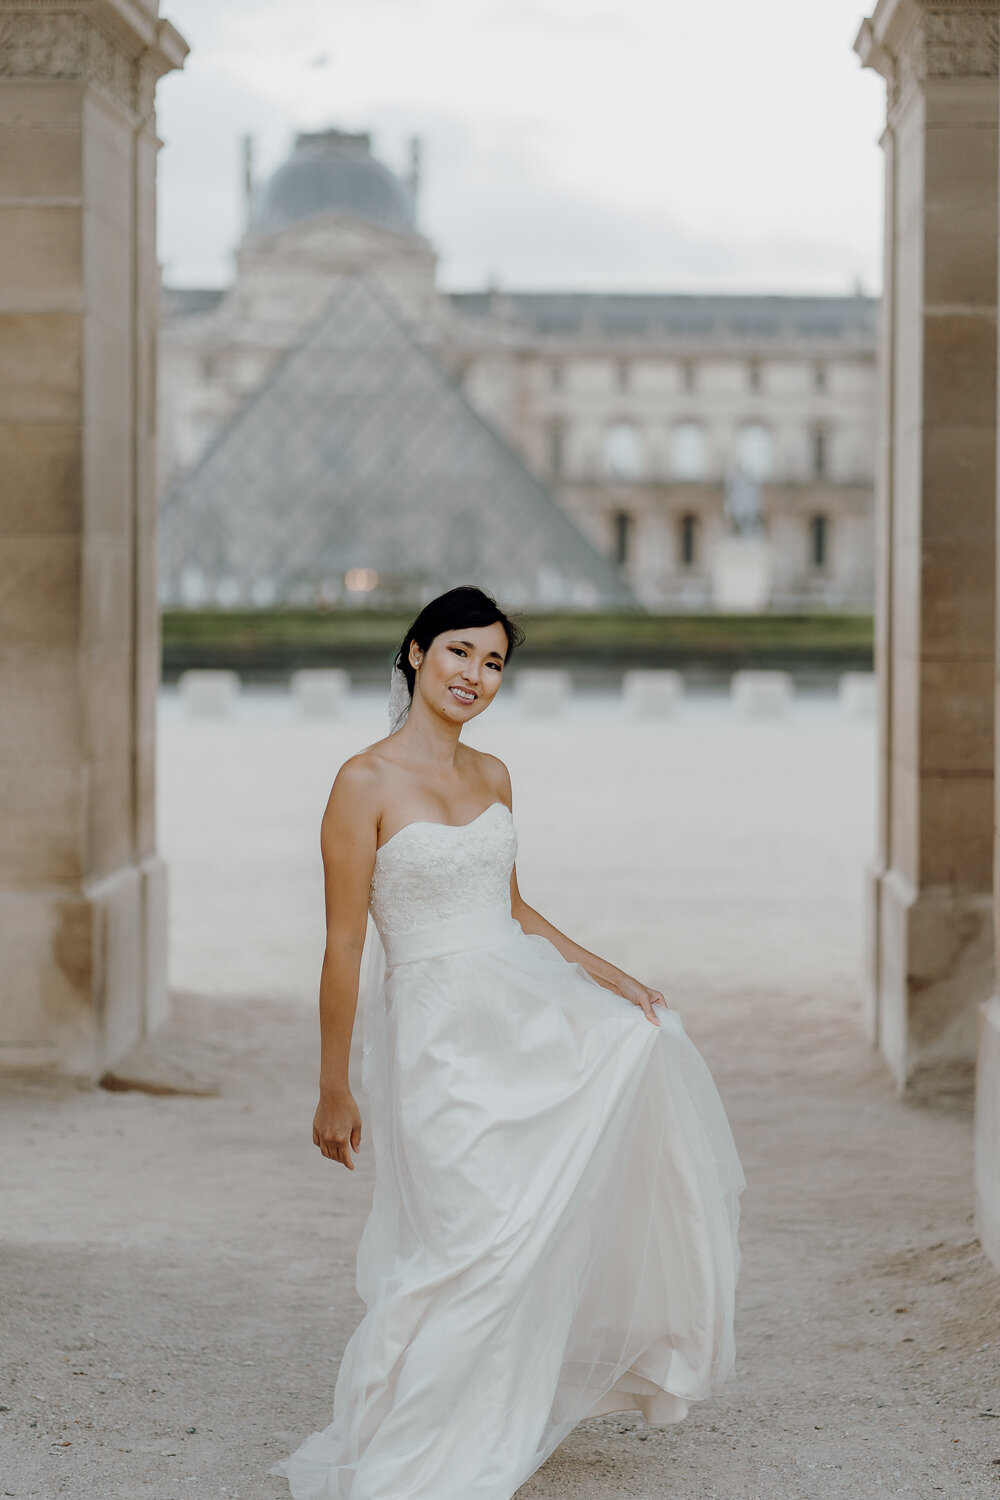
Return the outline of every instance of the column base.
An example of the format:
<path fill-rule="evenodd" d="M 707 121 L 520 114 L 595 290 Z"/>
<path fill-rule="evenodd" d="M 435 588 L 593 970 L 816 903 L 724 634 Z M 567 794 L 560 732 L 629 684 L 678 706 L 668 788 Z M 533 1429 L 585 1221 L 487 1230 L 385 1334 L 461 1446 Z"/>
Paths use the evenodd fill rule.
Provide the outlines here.
<path fill-rule="evenodd" d="M 0 1070 L 41 1070 L 94 1080 L 137 1041 L 167 1019 L 169 1009 L 166 957 L 167 876 L 164 862 L 154 856 L 77 890 L 0 891 L 0 948 L 5 958 L 0 980 Z"/>
<path fill-rule="evenodd" d="M 869 967 L 872 987 L 871 1031 L 900 1091 L 934 1093 L 936 1080 L 950 1093 L 961 1076 L 971 1085 L 976 1056 L 979 1006 L 993 994 L 995 979 L 992 894 L 988 893 L 958 894 L 917 889 L 895 869 L 872 874 L 873 913 L 870 919 L 872 950 Z"/>
<path fill-rule="evenodd" d="M 975 1164 L 975 1212 L 977 1232 L 985 1252 L 1000 1271 L 1000 998 L 994 996 L 979 1008 L 978 1021 L 979 1040 L 977 1065 L 974 1140 Z"/>

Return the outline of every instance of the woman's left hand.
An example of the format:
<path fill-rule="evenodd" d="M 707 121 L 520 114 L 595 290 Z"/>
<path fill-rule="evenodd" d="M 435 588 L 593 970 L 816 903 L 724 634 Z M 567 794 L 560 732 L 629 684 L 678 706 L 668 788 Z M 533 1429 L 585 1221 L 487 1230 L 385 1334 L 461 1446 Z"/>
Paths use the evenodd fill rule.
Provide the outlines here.
<path fill-rule="evenodd" d="M 668 1010 L 669 1008 L 663 994 L 642 984 L 628 975 L 623 976 L 617 987 L 620 994 L 632 1003 L 642 1009 L 648 1020 L 659 1027 L 660 1022 L 653 1010 L 654 1005 L 658 1003 Z"/>

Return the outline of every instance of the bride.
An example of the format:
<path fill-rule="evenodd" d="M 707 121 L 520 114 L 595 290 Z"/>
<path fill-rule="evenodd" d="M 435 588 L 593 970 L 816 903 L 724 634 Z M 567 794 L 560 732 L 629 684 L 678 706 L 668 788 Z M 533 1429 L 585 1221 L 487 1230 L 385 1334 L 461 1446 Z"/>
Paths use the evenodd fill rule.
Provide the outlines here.
<path fill-rule="evenodd" d="M 507 1500 L 581 1420 L 609 1412 L 638 1411 L 652 1424 L 674 1423 L 734 1372 L 733 1295 L 739 1272 L 739 1196 L 746 1182 L 725 1112 L 706 1064 L 663 996 L 569 938 L 526 902 L 517 887 L 511 782 L 502 760 L 462 743 L 462 726 L 489 708 L 522 634 L 489 594 L 464 585 L 427 603 L 405 635 L 393 671 L 390 734 L 347 760 L 337 773 L 322 824 L 328 934 L 320 984 L 321 1062 L 313 1141 L 325 1157 L 352 1170 L 362 1142 L 362 1118 L 347 1076 L 351 1039 L 360 998 L 365 1086 L 375 1162 L 374 1199 L 358 1250 L 357 1287 L 367 1311 L 345 1348 L 334 1391 L 332 1421 L 269 1472 L 286 1476 L 294 1500 Z"/>

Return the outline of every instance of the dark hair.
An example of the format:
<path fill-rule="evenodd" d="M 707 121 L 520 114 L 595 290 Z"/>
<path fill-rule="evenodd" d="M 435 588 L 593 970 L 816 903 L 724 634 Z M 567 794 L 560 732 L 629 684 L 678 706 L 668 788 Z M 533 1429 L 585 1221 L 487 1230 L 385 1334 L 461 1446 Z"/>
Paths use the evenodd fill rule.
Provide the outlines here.
<path fill-rule="evenodd" d="M 409 660 L 410 643 L 414 641 L 426 652 L 434 638 L 447 631 L 467 627 L 479 627 L 499 623 L 503 626 L 508 642 L 505 665 L 513 652 L 524 640 L 524 631 L 504 611 L 493 596 L 476 585 L 462 585 L 453 588 L 436 597 L 424 606 L 407 631 L 394 659 L 394 663 L 405 675 L 412 702 L 416 672 Z"/>

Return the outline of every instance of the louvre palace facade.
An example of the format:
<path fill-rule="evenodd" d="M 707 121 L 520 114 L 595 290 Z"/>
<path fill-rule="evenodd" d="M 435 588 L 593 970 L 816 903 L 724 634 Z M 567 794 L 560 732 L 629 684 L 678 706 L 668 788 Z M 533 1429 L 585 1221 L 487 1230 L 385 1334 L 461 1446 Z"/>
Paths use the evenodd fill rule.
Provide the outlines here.
<path fill-rule="evenodd" d="M 867 296 L 698 295 L 483 291 L 448 294 L 436 285 L 436 251 L 416 227 L 417 180 L 392 174 L 372 153 L 369 137 L 332 131 L 299 136 L 287 162 L 248 193 L 247 230 L 237 250 L 235 283 L 224 291 L 167 287 L 163 293 L 160 377 L 161 598 L 174 605 L 337 602 L 367 592 L 374 601 L 409 600 L 469 576 L 493 586 L 512 604 L 690 610 L 720 607 L 720 563 L 736 535 L 764 560 L 757 608 L 870 610 L 873 596 L 872 490 L 875 443 L 877 301 Z"/>

